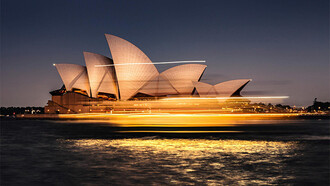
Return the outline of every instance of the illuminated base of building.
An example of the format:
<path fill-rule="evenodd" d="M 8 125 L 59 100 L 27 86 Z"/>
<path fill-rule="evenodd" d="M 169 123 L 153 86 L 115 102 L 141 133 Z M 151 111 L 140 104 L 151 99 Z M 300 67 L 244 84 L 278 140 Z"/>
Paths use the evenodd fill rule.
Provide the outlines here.
<path fill-rule="evenodd" d="M 75 92 L 67 92 L 64 94 L 52 94 L 52 100 L 49 100 L 43 111 L 47 114 L 79 114 L 83 113 L 124 114 L 134 114 L 138 113 L 142 114 L 149 113 L 171 113 L 175 114 L 198 113 L 196 114 L 205 113 L 220 113 L 243 112 L 254 112 L 254 108 L 248 105 L 250 101 L 242 97 L 226 99 L 203 98 L 197 97 L 172 97 L 168 98 L 142 97 L 131 99 L 133 100 L 121 101 L 112 100 L 101 98 L 91 98 L 85 95 Z"/>

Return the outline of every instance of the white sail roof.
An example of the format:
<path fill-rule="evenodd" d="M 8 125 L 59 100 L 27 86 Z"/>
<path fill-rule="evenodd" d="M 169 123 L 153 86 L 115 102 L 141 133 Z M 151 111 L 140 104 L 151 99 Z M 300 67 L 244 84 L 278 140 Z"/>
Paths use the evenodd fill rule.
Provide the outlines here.
<path fill-rule="evenodd" d="M 100 92 L 101 92 L 113 94 L 118 98 L 118 90 L 116 80 L 115 70 L 113 66 L 102 66 L 98 67 L 97 65 L 110 65 L 114 63 L 111 59 L 101 55 L 93 53 L 88 52 L 84 52 L 84 56 L 88 74 L 90 86 L 91 88 L 91 96 L 93 97 L 97 97 L 99 91 Z"/>
<path fill-rule="evenodd" d="M 126 100 L 134 96 L 137 92 L 145 83 L 159 75 L 158 71 L 151 61 L 141 50 L 131 43 L 123 39 L 113 35 L 105 34 L 111 53 L 115 66 L 119 89 L 120 95 L 120 100 Z"/>
<path fill-rule="evenodd" d="M 161 73 L 160 76 L 168 80 L 177 91 L 181 94 L 192 94 L 194 87 L 193 82 L 195 81 L 199 81 L 199 80 L 203 73 L 206 67 L 206 65 L 196 64 L 184 64 L 186 65 L 181 65 L 173 67 Z"/>
<path fill-rule="evenodd" d="M 82 89 L 86 91 L 90 97 L 97 97 L 99 92 L 114 94 L 118 99 L 123 100 L 129 99 L 138 93 L 142 93 L 154 96 L 173 95 L 177 94 L 186 95 L 191 95 L 195 87 L 200 96 L 208 96 L 229 97 L 238 94 L 241 89 L 251 80 L 249 79 L 240 79 L 223 82 L 216 85 L 210 85 L 199 81 L 207 65 L 197 64 L 188 64 L 176 66 L 165 71 L 160 74 L 152 62 L 141 50 L 131 43 L 123 39 L 113 35 L 105 34 L 113 59 L 97 54 L 88 52 L 84 52 L 86 67 L 80 65 L 70 64 L 57 64 L 55 65 L 68 92 L 74 88 Z"/>
<path fill-rule="evenodd" d="M 87 72 L 87 70 L 85 66 L 73 64 L 55 64 L 55 66 L 66 88 L 66 90 L 71 91 L 73 87 L 74 88 L 85 90 L 90 97 L 90 89 L 88 77 Z"/>
<path fill-rule="evenodd" d="M 197 91 L 200 96 L 208 96 L 210 91 L 214 92 L 215 90 L 214 91 L 214 86 L 203 82 L 193 82 L 194 86 L 195 86 Z"/>
<path fill-rule="evenodd" d="M 236 80 L 232 80 L 220 83 L 215 85 L 211 85 L 206 83 L 200 82 L 194 82 L 194 87 L 195 85 L 196 89 L 200 96 L 207 96 L 214 97 L 212 96 L 223 97 L 228 97 L 232 96 L 235 92 L 241 88 L 242 88 L 250 81 L 252 81 L 249 79 L 240 79 Z"/>
<path fill-rule="evenodd" d="M 239 79 L 237 80 L 233 80 L 227 81 L 214 85 L 215 90 L 216 90 L 218 98 L 219 97 L 229 97 L 233 94 L 239 89 L 245 85 L 252 80 L 250 79 Z"/>
<path fill-rule="evenodd" d="M 139 92 L 153 96 L 174 95 L 179 93 L 173 88 L 173 87 L 170 82 L 159 75 L 145 84 L 139 91 Z"/>

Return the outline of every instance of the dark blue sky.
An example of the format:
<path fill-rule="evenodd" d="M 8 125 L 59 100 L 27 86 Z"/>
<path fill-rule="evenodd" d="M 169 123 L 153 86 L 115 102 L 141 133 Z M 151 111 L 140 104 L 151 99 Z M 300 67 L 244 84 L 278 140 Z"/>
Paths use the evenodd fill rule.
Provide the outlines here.
<path fill-rule="evenodd" d="M 149 56 L 152 61 L 191 60 L 206 59 L 208 67 L 201 81 L 212 83 L 241 78 L 250 78 L 254 80 L 244 88 L 243 95 L 287 95 L 291 97 L 284 103 L 300 106 L 310 105 L 315 97 L 322 101 L 329 101 L 330 95 L 329 38 L 329 0 L 323 0 L 225 0 L 208 1 L 204 0 L 196 1 L 170 0 L 156 1 L 152 0 L 128 1 L 93 0 L 87 1 L 49 0 L 31 1 L 1 0 L 1 106 L 44 106 L 50 98 L 49 91 L 59 88 L 63 84 L 52 63 L 72 63 L 84 65 L 83 50 L 111 56 L 103 33 L 114 34 L 127 40 L 136 45 Z M 159 66 L 161 71 L 172 66 Z"/>

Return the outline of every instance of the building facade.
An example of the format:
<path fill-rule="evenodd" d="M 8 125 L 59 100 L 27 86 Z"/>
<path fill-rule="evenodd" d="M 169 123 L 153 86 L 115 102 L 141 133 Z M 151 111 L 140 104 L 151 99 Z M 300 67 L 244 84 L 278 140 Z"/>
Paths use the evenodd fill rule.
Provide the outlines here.
<path fill-rule="evenodd" d="M 156 67 L 148 57 L 141 50 L 131 43 L 123 39 L 113 35 L 105 34 L 111 53 L 113 59 L 97 54 L 89 52 L 83 52 L 86 66 L 71 64 L 54 64 L 61 78 L 64 85 L 61 89 L 50 92 L 52 96 L 45 107 L 45 113 L 79 113 L 100 112 L 129 111 L 141 111 L 146 112 L 157 109 L 169 109 L 188 108 L 195 103 L 190 103 L 184 107 L 176 102 L 168 101 L 168 98 L 210 97 L 225 97 L 240 96 L 240 91 L 252 80 L 246 79 L 232 80 L 213 85 L 200 82 L 202 76 L 207 66 L 202 64 L 187 64 L 175 66 L 160 73 Z M 218 106 L 219 100 L 213 103 L 204 105 L 200 103 L 194 106 L 200 108 Z M 186 103 L 190 101 L 185 100 Z"/>

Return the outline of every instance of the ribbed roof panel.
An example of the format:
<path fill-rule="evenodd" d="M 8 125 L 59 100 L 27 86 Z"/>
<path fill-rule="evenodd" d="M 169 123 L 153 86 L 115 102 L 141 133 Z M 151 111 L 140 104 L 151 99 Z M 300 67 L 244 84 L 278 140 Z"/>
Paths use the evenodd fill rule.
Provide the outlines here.
<path fill-rule="evenodd" d="M 219 97 L 229 97 L 239 89 L 250 81 L 252 80 L 250 79 L 240 79 L 236 80 L 232 80 L 220 83 L 216 85 L 214 85 L 215 90 L 216 90 L 218 98 Z"/>
<path fill-rule="evenodd" d="M 90 89 L 88 77 L 87 72 L 87 70 L 85 66 L 73 64 L 56 64 L 55 66 L 60 75 L 61 78 L 66 88 L 66 90 L 71 91 L 73 87 L 74 88 L 85 90 L 90 97 Z"/>
<path fill-rule="evenodd" d="M 86 64 L 89 79 L 91 90 L 92 97 L 97 97 L 99 91 L 100 92 L 101 92 L 113 94 L 118 98 L 118 91 L 116 80 L 115 70 L 113 66 L 105 66 L 99 67 L 96 65 L 111 65 L 114 63 L 111 59 L 101 55 L 93 53 L 88 52 L 84 52 L 84 56 Z"/>
<path fill-rule="evenodd" d="M 141 50 L 131 43 L 123 39 L 113 35 L 105 34 L 111 53 L 115 66 L 116 73 L 117 77 L 121 100 L 126 100 L 135 95 L 137 92 L 145 83 L 159 75 L 158 71 L 151 61 Z"/>
<path fill-rule="evenodd" d="M 197 91 L 200 96 L 208 96 L 209 91 L 213 88 L 213 86 L 209 84 L 201 82 L 193 82 L 194 86 L 195 86 Z"/>
<path fill-rule="evenodd" d="M 160 76 L 157 76 L 157 77 L 151 80 L 144 85 L 139 91 L 139 92 L 153 96 L 158 96 L 171 95 L 175 95 L 179 93 L 173 88 L 173 87 L 169 81 L 165 79 Z"/>
<path fill-rule="evenodd" d="M 193 82 L 198 82 L 201 77 L 206 67 L 206 65 L 196 64 L 184 64 L 186 65 L 181 65 L 173 67 L 161 73 L 160 76 L 164 78 L 165 79 L 169 80 L 173 87 L 181 94 L 189 95 L 193 93 L 192 92 L 194 88 Z"/>

